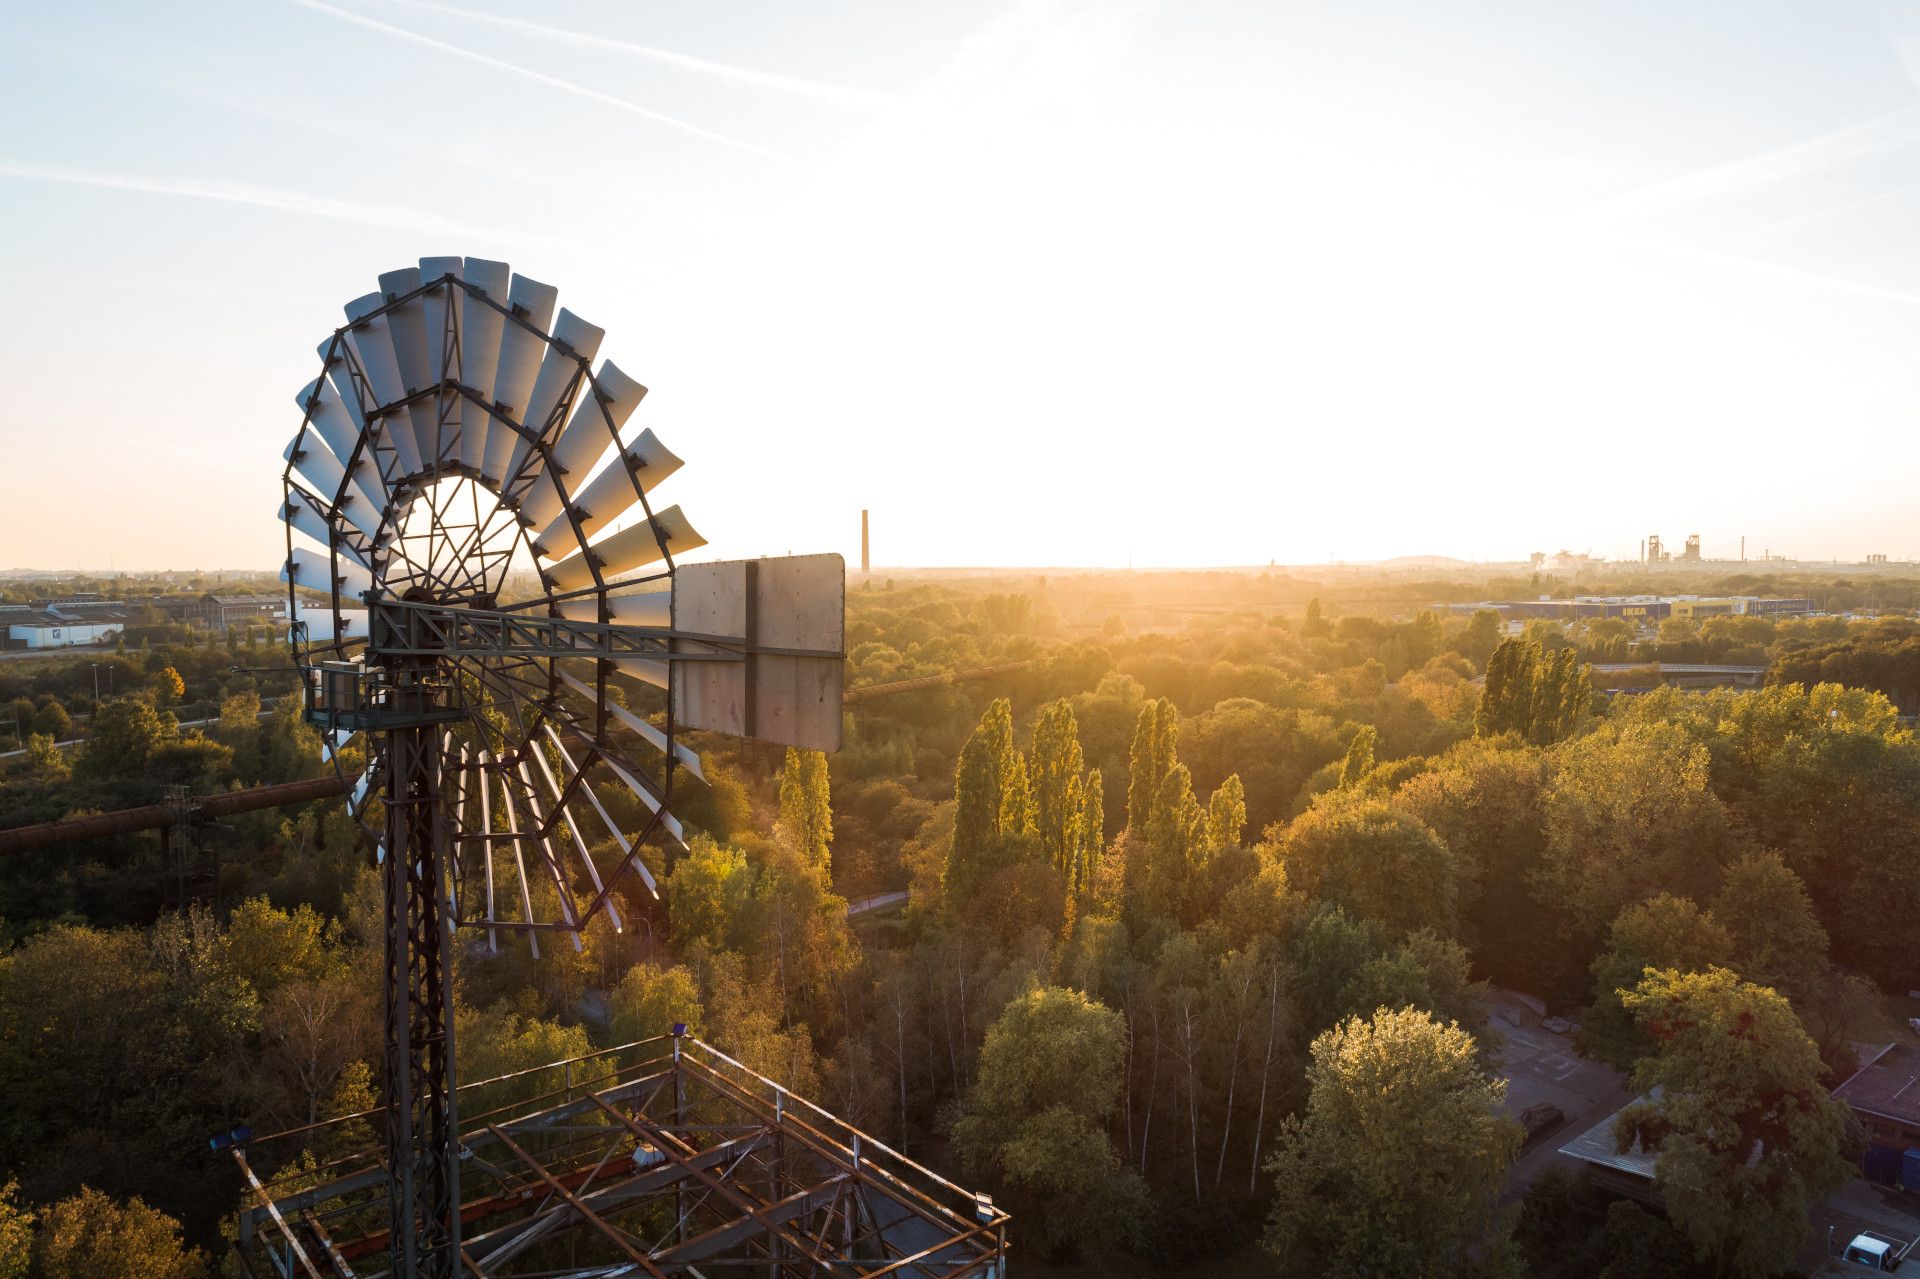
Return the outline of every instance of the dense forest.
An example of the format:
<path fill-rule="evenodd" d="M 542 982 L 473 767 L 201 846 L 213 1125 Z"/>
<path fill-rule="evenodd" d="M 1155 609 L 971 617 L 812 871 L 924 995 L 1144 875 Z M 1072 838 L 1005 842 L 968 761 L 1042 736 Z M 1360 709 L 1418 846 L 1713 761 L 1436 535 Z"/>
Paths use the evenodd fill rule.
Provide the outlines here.
<path fill-rule="evenodd" d="M 1514 590 L 1514 583 L 1313 582 L 1243 575 L 857 581 L 848 596 L 848 688 L 1003 666 L 992 678 L 868 697 L 848 706 L 846 748 L 831 757 L 700 740 L 707 782 L 686 801 L 690 837 L 645 928 L 590 929 L 583 947 L 457 955 L 462 1074 L 476 1079 L 659 1033 L 676 1022 L 915 1157 L 996 1195 L 1014 1214 L 1018 1265 L 1113 1255 L 1144 1269 L 1254 1248 L 1285 1275 L 1770 1275 L 1792 1268 L 1814 1207 L 1857 1167 L 1860 1136 L 1827 1090 L 1852 1070 L 1854 1044 L 1902 1035 L 1900 1000 L 1920 979 L 1906 925 L 1920 914 L 1920 747 L 1903 718 L 1920 700 L 1919 588 L 1893 579 L 1804 583 L 1805 594 L 1879 617 L 1673 619 L 1645 634 L 1618 620 L 1503 628 L 1497 615 L 1436 607 Z M 337 801 L 238 818 L 168 847 L 146 834 L 22 854 L 0 868 L 0 1181 L 0 1276 L 219 1274 L 239 1189 L 206 1137 L 238 1123 L 277 1128 L 371 1106 L 379 1059 L 380 904 L 368 853 Z M 0 665 L 0 696 L 21 736 L 0 790 L 0 827 L 153 801 L 171 784 L 201 792 L 316 775 L 319 745 L 289 699 L 284 652 L 258 639 L 154 634 L 92 660 L 111 666 L 111 693 L 85 659 Z M 1524 992 L 1578 1021 L 1579 1050 L 1662 1094 L 1623 1113 L 1621 1136 L 1659 1152 L 1664 1215 L 1558 1175 L 1506 1194 L 1524 1132 L 1503 1110 L 1493 988 Z M 1764 689 L 1596 695 L 1589 663 L 1731 661 L 1770 668 Z M 904 888 L 905 910 L 848 918 L 847 902 Z"/>

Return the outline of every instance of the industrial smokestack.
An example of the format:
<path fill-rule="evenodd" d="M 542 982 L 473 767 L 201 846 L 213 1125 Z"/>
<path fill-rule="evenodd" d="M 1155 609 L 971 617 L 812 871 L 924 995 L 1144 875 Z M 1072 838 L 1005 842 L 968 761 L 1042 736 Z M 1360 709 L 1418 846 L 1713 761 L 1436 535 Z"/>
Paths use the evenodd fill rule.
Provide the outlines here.
<path fill-rule="evenodd" d="M 861 513 L 861 571 L 863 575 L 871 572 L 869 532 L 869 513 L 867 509 L 863 509 Z"/>

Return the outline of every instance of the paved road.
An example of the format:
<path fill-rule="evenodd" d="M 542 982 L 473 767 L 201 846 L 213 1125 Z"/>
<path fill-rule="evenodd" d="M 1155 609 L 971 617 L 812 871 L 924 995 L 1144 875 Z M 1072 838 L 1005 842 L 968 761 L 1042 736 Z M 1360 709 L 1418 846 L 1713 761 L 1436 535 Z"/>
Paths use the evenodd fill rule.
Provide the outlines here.
<path fill-rule="evenodd" d="M 91 658 L 95 661 L 127 655 L 112 647 L 95 647 L 81 645 L 55 649 L 42 649 L 0 650 L 0 660 L 57 659 Z"/>
<path fill-rule="evenodd" d="M 1506 1039 L 1496 1061 L 1496 1068 L 1508 1083 L 1505 1111 L 1517 1119 L 1527 1107 L 1544 1101 L 1558 1107 L 1567 1118 L 1560 1127 L 1544 1135 L 1517 1160 L 1510 1173 L 1506 1199 L 1518 1199 L 1539 1175 L 1552 1166 L 1578 1167 L 1575 1161 L 1559 1154 L 1558 1148 L 1572 1135 L 1585 1131 L 1630 1101 L 1634 1095 L 1623 1074 L 1609 1066 L 1583 1058 L 1574 1050 L 1570 1036 L 1544 1030 L 1539 1015 L 1505 991 L 1494 993 L 1492 1024 Z"/>
<path fill-rule="evenodd" d="M 906 905 L 910 896 L 909 892 L 904 890 L 873 896 L 849 903 L 847 913 L 849 918 L 856 918 L 868 913 L 897 909 Z"/>
<path fill-rule="evenodd" d="M 1826 1270 L 1817 1269 L 1830 1254 L 1837 1255 L 1856 1234 L 1868 1230 L 1884 1238 L 1902 1241 L 1920 1238 L 1920 1197 L 1900 1190 L 1880 1187 L 1856 1177 L 1834 1194 L 1825 1206 L 1812 1212 L 1812 1238 L 1797 1261 L 1804 1268 L 1819 1274 L 1866 1274 L 1860 1267 L 1833 1261 Z M 1910 1261 L 1900 1267 L 1901 1274 L 1910 1271 L 1915 1264 Z"/>

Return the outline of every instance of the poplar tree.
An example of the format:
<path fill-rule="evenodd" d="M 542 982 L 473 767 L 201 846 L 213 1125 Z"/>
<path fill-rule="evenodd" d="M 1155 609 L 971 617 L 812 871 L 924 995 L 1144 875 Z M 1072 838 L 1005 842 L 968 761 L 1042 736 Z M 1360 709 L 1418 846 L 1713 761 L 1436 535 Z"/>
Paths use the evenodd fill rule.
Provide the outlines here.
<path fill-rule="evenodd" d="M 1090 885 L 1095 867 L 1105 848 L 1104 782 L 1101 771 L 1096 768 L 1088 771 L 1084 786 L 1085 798 L 1081 830 L 1080 863 L 1077 879 L 1083 891 Z"/>
<path fill-rule="evenodd" d="M 980 849 L 1000 835 L 1005 774 L 1013 749 L 1010 702 L 1005 698 L 994 701 L 962 748 L 956 767 L 955 795 L 956 807 L 953 845 L 956 852 Z"/>
<path fill-rule="evenodd" d="M 1494 651 L 1485 668 L 1481 700 L 1475 714 L 1475 735 L 1482 737 L 1496 736 L 1504 730 L 1503 719 L 1507 707 L 1514 649 L 1512 640 L 1503 640 Z"/>
<path fill-rule="evenodd" d="M 1377 730 L 1373 725 L 1363 725 L 1355 734 L 1348 747 L 1342 766 L 1339 788 L 1344 790 L 1355 786 L 1373 769 Z"/>
<path fill-rule="evenodd" d="M 1044 858 L 1067 874 L 1079 851 L 1079 831 L 1084 809 L 1084 760 L 1072 705 L 1063 699 L 1047 705 L 1036 722 L 1026 772 L 1034 813 L 1034 823 Z"/>
<path fill-rule="evenodd" d="M 1035 813 L 1026 760 L 1017 751 L 1009 750 L 1001 772 L 1001 798 L 997 833 L 1003 837 L 1035 833 Z"/>
<path fill-rule="evenodd" d="M 1178 919 L 1196 854 L 1203 851 L 1208 829 L 1206 818 L 1192 792 L 1190 773 L 1185 766 L 1176 764 L 1160 784 L 1146 834 L 1145 880 L 1142 904 L 1153 918 L 1172 921 Z"/>
<path fill-rule="evenodd" d="M 1158 700 L 1144 702 L 1138 716 L 1129 754 L 1129 776 L 1127 800 L 1127 828 L 1143 835 L 1151 815 L 1154 793 L 1159 780 L 1154 771 L 1152 755 L 1158 730 L 1162 702 Z"/>
<path fill-rule="evenodd" d="M 1207 842 L 1211 852 L 1217 854 L 1240 844 L 1246 821 L 1246 809 L 1243 785 L 1237 773 L 1229 775 L 1213 793 L 1210 799 L 1207 820 Z"/>
<path fill-rule="evenodd" d="M 829 774 L 825 756 L 823 752 L 790 748 L 786 751 L 779 790 L 780 822 L 795 850 L 807 864 L 824 873 L 829 872 L 832 825 Z"/>

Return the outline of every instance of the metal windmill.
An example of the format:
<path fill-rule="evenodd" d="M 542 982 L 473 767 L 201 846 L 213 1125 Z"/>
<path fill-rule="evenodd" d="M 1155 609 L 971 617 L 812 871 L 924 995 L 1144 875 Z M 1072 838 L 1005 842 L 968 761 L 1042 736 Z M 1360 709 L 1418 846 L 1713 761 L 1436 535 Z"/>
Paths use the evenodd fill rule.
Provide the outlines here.
<path fill-rule="evenodd" d="M 285 453 L 283 503 L 293 653 L 307 680 L 307 712 L 337 770 L 358 759 L 347 800 L 378 846 L 386 909 L 386 1111 L 395 1274 L 454 1275 L 461 1254 L 450 953 L 455 928 L 473 929 L 494 950 L 504 932 L 572 939 L 601 912 L 618 929 L 622 894 L 658 894 L 648 856 L 670 859 L 683 834 L 674 810 L 679 774 L 702 769 L 680 734 L 695 728 L 815 749 L 837 749 L 841 728 L 844 566 L 837 554 L 689 565 L 676 559 L 705 544 L 677 506 L 656 511 L 652 493 L 682 465 L 650 431 L 625 429 L 646 389 L 608 360 L 593 368 L 604 333 L 556 304 L 556 290 L 487 260 L 443 256 L 379 276 L 379 290 L 346 304 L 347 322 L 319 346 L 322 374 L 298 393 L 303 421 Z M 531 568 L 539 586 L 508 599 L 508 573 Z"/>

